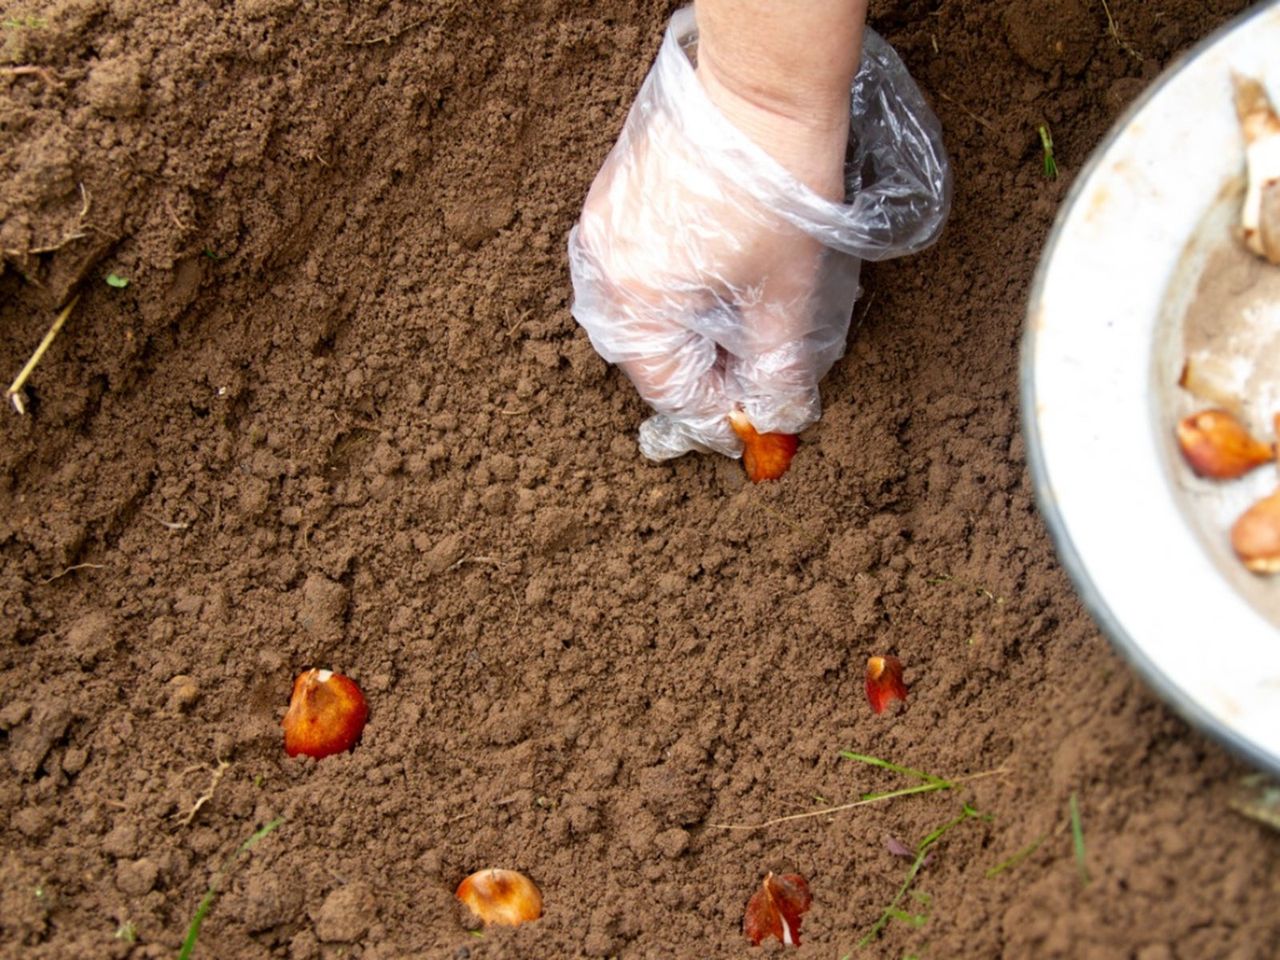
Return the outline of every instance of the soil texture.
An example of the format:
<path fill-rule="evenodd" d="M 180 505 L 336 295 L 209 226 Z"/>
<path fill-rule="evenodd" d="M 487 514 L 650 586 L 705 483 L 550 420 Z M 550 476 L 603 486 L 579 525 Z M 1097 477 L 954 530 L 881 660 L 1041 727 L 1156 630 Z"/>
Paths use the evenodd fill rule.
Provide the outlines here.
<path fill-rule="evenodd" d="M 803 874 L 815 896 L 794 957 L 1267 958 L 1280 942 L 1280 835 L 1228 808 L 1242 765 L 1166 708 L 1112 651 L 1075 596 L 1035 509 L 1018 421 L 1017 360 L 1024 305 L 1041 248 L 1073 176 L 1125 106 L 1176 56 L 1246 6 L 1241 0 L 876 1 L 871 23 L 895 45 L 941 116 L 956 176 L 954 215 L 938 244 L 912 259 L 867 266 L 848 353 L 824 385 L 826 412 L 780 483 L 748 486 L 738 463 L 704 455 L 651 465 L 635 449 L 643 408 L 626 380 L 599 360 L 570 316 L 565 237 L 660 43 L 669 3 L 274 0 L 9 0 L 0 17 L 0 370 L 7 385 L 70 295 L 80 300 L 26 387 L 27 415 L 0 410 L 0 806 L 0 956 L 173 958 L 211 880 L 221 883 L 194 955 L 239 958 L 776 957 L 783 946 L 749 947 L 741 931 L 744 906 L 766 872 Z M 351 674 L 368 695 L 371 721 L 355 751 L 318 762 L 286 758 L 279 726 L 295 674 L 314 665 Z M 542 888 L 546 916 L 519 928 L 476 931 L 452 895 L 462 877 L 487 865 L 522 869 Z M 840 756 L 847 749 L 952 778 L 991 774 L 956 787 L 750 830 L 723 828 L 816 811 L 913 782 Z M 885 839 L 912 845 L 961 814 L 963 802 L 982 814 L 952 826 L 875 942 L 859 947 L 912 866 Z M 862 685 L 870 654 L 904 661 L 910 701 L 872 715 Z M 1036 127 L 1051 127 L 1061 177 L 1045 179 Z M 284 821 L 222 876 L 240 843 L 277 816 Z M 1076 798 L 1088 883 L 1072 846 L 1070 800 Z"/>

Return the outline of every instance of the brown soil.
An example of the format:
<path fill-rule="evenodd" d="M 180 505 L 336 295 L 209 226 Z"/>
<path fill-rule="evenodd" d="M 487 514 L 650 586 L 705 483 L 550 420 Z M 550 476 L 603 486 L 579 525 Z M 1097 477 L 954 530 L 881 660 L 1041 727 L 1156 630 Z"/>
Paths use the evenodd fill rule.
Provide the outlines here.
<path fill-rule="evenodd" d="M 661 39 L 667 4 L 381 2 L 30 0 L 3 12 L 0 139 L 0 371 L 15 373 L 71 290 L 82 300 L 30 384 L 28 417 L 0 411 L 0 794 L 0 952 L 6 957 L 173 957 L 213 872 L 262 823 L 286 817 L 228 879 L 205 924 L 197 956 L 225 958 L 724 957 L 754 955 L 740 933 L 743 907 L 765 870 L 804 873 L 816 895 L 796 957 L 1271 957 L 1280 936 L 1280 836 L 1226 808 L 1240 764 L 1173 716 L 1113 653 L 1074 596 L 1034 508 L 1018 426 L 1016 362 L 1023 306 L 1041 245 L 1072 177 L 1119 111 L 1178 53 L 1245 5 L 1243 0 L 1112 2 L 1122 47 L 1093 0 L 875 2 L 872 22 L 896 44 L 943 118 L 957 180 L 954 216 L 940 244 L 917 258 L 869 268 L 850 354 L 826 383 L 828 412 L 781 483 L 746 487 L 737 463 L 702 456 L 654 466 L 638 458 L 633 432 L 645 413 L 627 383 L 596 358 L 569 315 L 564 237 Z M 313 664 L 349 672 L 368 692 L 372 719 L 356 751 L 318 763 L 285 758 L 278 726 L 294 673 Z M 533 925 L 472 935 L 452 896 L 465 873 L 489 865 L 522 868 L 542 886 L 548 913 Z M 837 756 L 844 747 L 950 776 L 1003 770 L 950 795 L 916 796 L 752 832 L 713 827 L 807 811 L 905 782 Z M 883 838 L 913 842 L 957 814 L 964 799 L 989 816 L 949 832 L 904 905 L 923 925 L 895 920 L 870 949 L 855 949 L 907 872 Z M 860 687 L 869 653 L 897 653 L 907 665 L 910 706 L 872 716 Z M 1067 828 L 1069 796 L 1079 799 L 1092 883 L 1081 883 Z M 1035 124 L 1051 124 L 1063 178 L 1043 179 Z M 990 879 L 986 870 L 1047 834 L 1025 862 Z"/>

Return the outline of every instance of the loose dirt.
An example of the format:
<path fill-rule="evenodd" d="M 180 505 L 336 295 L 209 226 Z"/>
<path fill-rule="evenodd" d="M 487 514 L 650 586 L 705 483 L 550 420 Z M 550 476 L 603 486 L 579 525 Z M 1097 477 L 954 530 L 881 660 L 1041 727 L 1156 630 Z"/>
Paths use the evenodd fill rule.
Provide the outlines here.
<path fill-rule="evenodd" d="M 939 244 L 914 259 L 869 267 L 848 355 L 825 384 L 826 413 L 781 483 L 748 487 L 737 463 L 705 456 L 649 465 L 633 443 L 644 412 L 627 382 L 597 359 L 569 315 L 565 236 L 661 40 L 667 3 L 433 2 L 37 0 L 6 4 L 0 36 L 0 369 L 7 384 L 72 290 L 83 298 L 28 386 L 29 416 L 0 415 L 0 953 L 7 957 L 173 957 L 213 873 L 257 827 L 285 818 L 226 880 L 202 931 L 197 956 L 227 958 L 749 957 L 739 924 L 764 871 L 804 873 L 816 897 L 796 957 L 1271 957 L 1280 938 L 1280 836 L 1228 810 L 1227 795 L 1244 768 L 1165 708 L 1112 652 L 1071 591 L 1033 504 L 1018 424 L 1016 364 L 1024 301 L 1040 249 L 1073 175 L 1122 109 L 1179 53 L 1246 5 L 1238 0 L 1133 3 L 1075 0 L 873 2 L 871 22 L 895 44 L 940 113 L 957 176 L 954 215 Z M 285 758 L 279 726 L 294 674 L 315 664 L 354 675 L 370 697 L 371 721 L 356 751 L 318 763 Z M 457 882 L 482 865 L 521 868 L 541 885 L 548 911 L 536 924 L 474 935 L 452 896 Z M 951 777 L 1000 770 L 953 793 L 914 796 L 748 832 L 713 827 L 817 810 L 906 782 L 838 756 L 843 747 Z M 915 843 L 967 803 L 985 814 L 950 831 L 878 942 L 855 949 L 907 874 L 884 837 Z M 871 653 L 896 653 L 907 666 L 909 706 L 871 715 L 861 687 Z M 1083 884 L 1067 827 L 1069 797 L 1078 797 L 1090 884 Z M 1043 178 L 1036 125 L 1051 126 L 1062 178 Z M 986 871 L 1044 837 L 1029 857 L 991 878 Z"/>

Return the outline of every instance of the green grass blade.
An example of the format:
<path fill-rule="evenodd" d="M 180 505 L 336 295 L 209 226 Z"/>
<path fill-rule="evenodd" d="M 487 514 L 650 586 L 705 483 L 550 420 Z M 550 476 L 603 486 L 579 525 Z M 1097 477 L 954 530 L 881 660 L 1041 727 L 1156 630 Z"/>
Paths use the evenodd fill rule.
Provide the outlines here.
<path fill-rule="evenodd" d="M 907 892 L 919 871 L 928 852 L 927 848 L 918 853 L 897 893 L 873 926 L 858 942 L 857 946 L 862 949 L 875 940 L 883 929 L 891 922 L 900 902 Z"/>
<path fill-rule="evenodd" d="M 271 833 L 284 822 L 284 816 L 279 816 L 270 821 L 253 834 L 238 848 L 236 857 L 249 851 L 261 840 Z"/>
<path fill-rule="evenodd" d="M 904 909 L 899 908 L 892 911 L 891 919 L 904 923 L 913 929 L 919 929 L 927 924 L 929 917 L 927 913 L 913 913 Z"/>
<path fill-rule="evenodd" d="M 1042 145 L 1043 163 L 1044 173 L 1047 178 L 1054 179 L 1058 176 L 1058 172 L 1051 133 L 1045 125 L 1041 124 L 1037 129 Z"/>
<path fill-rule="evenodd" d="M 198 939 L 203 921 L 212 905 L 217 893 L 216 888 L 212 883 L 200 902 L 188 928 L 187 933 L 178 956 L 178 960 L 189 960 L 193 953 Z"/>
<path fill-rule="evenodd" d="M 1050 835 L 1046 833 L 1002 862 L 987 870 L 984 875 L 988 878 L 992 878 L 1007 870 L 1012 869 L 1029 857 L 1047 840 Z"/>
<path fill-rule="evenodd" d="M 1090 876 L 1087 868 L 1085 843 L 1077 796 L 1074 790 L 1069 799 L 1069 806 L 1072 838 L 1075 857 L 1082 883 L 1087 886 L 1090 882 Z"/>
<path fill-rule="evenodd" d="M 237 864 L 240 856 L 248 852 L 260 841 L 283 823 L 284 817 L 280 816 L 270 821 L 256 831 L 240 845 L 223 866 L 214 873 L 207 890 L 200 902 L 189 926 L 177 960 L 189 960 L 193 953 L 200 934 L 201 927 L 217 895 L 221 881 Z"/>
<path fill-rule="evenodd" d="M 905 788 L 888 791 L 864 794 L 861 798 L 861 802 L 870 802 L 910 795 L 951 789 L 953 784 L 944 781 L 939 783 L 928 782 Z"/>
<path fill-rule="evenodd" d="M 966 803 L 962 807 L 961 814 L 937 828 L 925 837 L 916 848 L 922 851 L 926 850 L 937 842 L 950 830 L 969 819 L 974 818 L 981 818 L 983 815 Z"/>
<path fill-rule="evenodd" d="M 895 772 L 930 783 L 951 786 L 950 782 L 925 772 L 906 767 L 875 757 L 846 750 L 839 753 L 840 757 Z"/>
<path fill-rule="evenodd" d="M 984 816 L 967 804 L 964 803 L 961 814 L 930 832 L 918 845 L 917 854 L 903 882 L 893 899 L 872 927 L 858 942 L 858 947 L 863 948 L 875 940 L 883 929 L 900 913 L 899 905 L 911 886 L 923 865 L 925 859 L 932 848 L 947 832 L 970 819 Z"/>

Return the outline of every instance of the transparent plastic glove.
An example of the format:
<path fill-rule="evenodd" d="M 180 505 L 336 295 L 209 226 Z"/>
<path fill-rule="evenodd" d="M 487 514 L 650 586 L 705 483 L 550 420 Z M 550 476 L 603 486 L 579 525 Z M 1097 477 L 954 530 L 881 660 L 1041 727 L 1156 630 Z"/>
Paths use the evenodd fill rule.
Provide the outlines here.
<path fill-rule="evenodd" d="M 938 235 L 950 205 L 950 177 L 939 124 L 891 46 L 868 29 L 852 94 L 850 139 L 845 164 L 845 203 L 830 202 L 806 186 L 727 120 L 713 104 L 695 74 L 696 28 L 691 7 L 673 15 L 663 46 L 592 189 L 568 241 L 575 316 L 604 360 L 621 366 L 655 414 L 640 428 L 640 449 L 656 461 L 700 449 L 738 457 L 742 446 L 727 422 L 728 412 L 740 408 L 760 432 L 798 433 L 821 416 L 818 383 L 843 352 L 863 259 L 879 260 L 920 250 Z"/>

